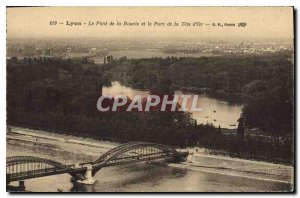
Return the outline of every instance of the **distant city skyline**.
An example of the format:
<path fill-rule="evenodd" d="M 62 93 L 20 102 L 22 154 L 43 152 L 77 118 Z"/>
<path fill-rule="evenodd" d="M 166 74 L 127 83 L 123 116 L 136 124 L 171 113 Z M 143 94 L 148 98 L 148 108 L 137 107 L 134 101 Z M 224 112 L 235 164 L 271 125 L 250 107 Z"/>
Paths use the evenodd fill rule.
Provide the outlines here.
<path fill-rule="evenodd" d="M 164 38 L 168 39 L 185 38 L 214 38 L 220 40 L 232 39 L 251 40 L 268 38 L 269 39 L 293 39 L 293 7 L 189 7 L 156 7 L 56 7 L 23 7 L 13 8 L 7 7 L 7 38 L 42 38 L 46 39 L 57 38 L 132 38 Z M 144 26 L 88 26 L 89 21 L 94 22 L 99 21 L 103 22 L 118 21 L 122 23 L 126 21 L 130 23 L 155 22 L 166 22 L 173 22 L 190 22 L 213 23 L 232 23 L 247 22 L 246 27 L 234 27 L 190 26 L 178 27 L 158 26 L 152 27 Z M 66 21 L 74 21 L 82 22 L 82 26 L 65 26 Z M 59 23 L 64 23 L 64 25 L 50 25 L 50 21 L 56 21 Z"/>

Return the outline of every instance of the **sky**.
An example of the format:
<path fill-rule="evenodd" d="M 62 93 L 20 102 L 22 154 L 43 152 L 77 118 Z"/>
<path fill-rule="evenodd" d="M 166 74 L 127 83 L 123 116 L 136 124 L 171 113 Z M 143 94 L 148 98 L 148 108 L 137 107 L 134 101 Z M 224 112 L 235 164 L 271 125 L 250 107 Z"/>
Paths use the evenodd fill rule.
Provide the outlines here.
<path fill-rule="evenodd" d="M 7 38 L 51 38 L 68 37 L 72 38 L 81 37 L 111 38 L 116 37 L 159 37 L 175 38 L 178 37 L 208 37 L 225 39 L 228 38 L 276 38 L 293 39 L 293 7 L 20 7 L 14 8 L 7 7 Z M 214 27 L 210 25 L 196 26 L 133 26 L 100 26 L 98 25 L 88 26 L 89 22 L 98 22 L 115 22 L 119 21 L 123 25 L 125 21 L 132 23 L 136 22 L 141 23 L 146 22 L 157 23 L 165 23 L 165 25 L 169 22 L 173 23 L 190 22 L 200 22 L 204 24 L 221 23 L 234 23 L 247 22 L 246 27 Z M 82 26 L 67 26 L 65 21 L 74 22 L 81 22 Z M 55 21 L 65 24 L 50 25 L 50 21 Z"/>

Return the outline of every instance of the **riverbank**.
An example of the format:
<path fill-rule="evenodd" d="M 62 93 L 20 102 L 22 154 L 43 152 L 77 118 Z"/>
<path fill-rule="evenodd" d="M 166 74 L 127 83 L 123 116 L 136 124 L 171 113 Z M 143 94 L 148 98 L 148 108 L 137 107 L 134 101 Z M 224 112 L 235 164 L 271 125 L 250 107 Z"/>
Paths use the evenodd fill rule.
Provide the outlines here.
<path fill-rule="evenodd" d="M 218 174 L 222 174 L 255 179 L 269 181 L 287 183 L 293 183 L 294 177 L 294 168 L 291 166 L 276 164 L 265 162 L 235 158 L 216 155 L 210 155 L 203 152 L 203 148 L 202 150 L 189 149 L 190 154 L 188 160 L 183 164 L 187 166 L 192 170 L 199 170 Z"/>
<path fill-rule="evenodd" d="M 88 138 L 77 137 L 69 135 L 59 134 L 44 131 L 18 127 L 11 127 L 11 131 L 7 135 L 7 156 L 20 155 L 28 155 L 26 150 L 31 150 L 38 151 L 34 154 L 39 157 L 43 157 L 43 152 L 53 152 L 52 159 L 64 163 L 69 164 L 78 163 L 78 159 L 82 162 L 88 162 L 94 160 L 103 153 L 119 145 L 119 143 L 107 141 L 101 141 Z M 199 171 L 217 174 L 268 181 L 273 182 L 286 183 L 293 184 L 294 167 L 288 166 L 256 161 L 233 158 L 206 154 L 203 149 L 196 149 L 191 148 L 182 150 L 191 152 L 187 160 L 189 161 L 179 164 L 170 164 L 167 166 L 195 171 Z M 58 154 L 56 153 L 63 153 L 64 155 Z M 65 155 L 68 157 L 61 157 Z"/>

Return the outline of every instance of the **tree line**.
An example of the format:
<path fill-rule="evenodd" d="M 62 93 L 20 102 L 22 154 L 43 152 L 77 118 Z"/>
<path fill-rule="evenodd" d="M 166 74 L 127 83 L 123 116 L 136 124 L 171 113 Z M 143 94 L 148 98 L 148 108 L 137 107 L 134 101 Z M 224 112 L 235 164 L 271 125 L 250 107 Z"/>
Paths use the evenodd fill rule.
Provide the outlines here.
<path fill-rule="evenodd" d="M 181 58 L 170 57 L 166 58 L 136 59 L 128 59 L 124 57 L 103 65 L 96 65 L 84 59 L 78 60 L 54 58 L 48 59 L 34 59 L 30 58 L 22 60 L 14 58 L 7 60 L 7 124 L 52 130 L 56 132 L 122 142 L 137 140 L 148 141 L 171 145 L 179 147 L 194 146 L 201 146 L 211 149 L 212 151 L 245 158 L 258 159 L 276 162 L 293 163 L 293 66 L 288 60 L 287 54 L 275 54 L 260 56 Z M 102 86 L 109 85 L 111 80 L 117 80 L 127 85 L 137 88 L 149 89 L 152 94 L 174 94 L 174 84 L 187 87 L 207 87 L 213 90 L 223 90 L 228 93 L 235 92 L 240 93 L 244 101 L 244 107 L 239 126 L 246 128 L 258 128 L 267 135 L 271 135 L 273 139 L 266 141 L 246 137 L 241 140 L 236 138 L 229 138 L 223 134 L 221 129 L 209 124 L 199 124 L 186 112 L 159 112 L 155 111 L 147 112 L 98 112 L 96 106 L 97 99 L 102 95 Z M 239 131 L 244 131 L 240 127 Z"/>

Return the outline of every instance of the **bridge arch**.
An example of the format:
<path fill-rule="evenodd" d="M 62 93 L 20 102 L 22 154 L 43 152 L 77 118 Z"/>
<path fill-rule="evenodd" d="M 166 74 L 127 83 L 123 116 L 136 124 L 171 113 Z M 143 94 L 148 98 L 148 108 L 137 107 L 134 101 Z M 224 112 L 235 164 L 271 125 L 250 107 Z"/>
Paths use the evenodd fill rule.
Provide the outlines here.
<path fill-rule="evenodd" d="M 159 159 L 163 159 L 169 157 L 175 157 L 178 153 L 176 150 L 169 146 L 153 143 L 138 141 L 134 142 L 131 142 L 119 145 L 119 146 L 112 149 L 103 154 L 91 164 L 95 167 L 93 170 L 93 175 L 99 170 L 103 167 L 108 166 L 114 164 L 114 165 L 130 163 L 145 161 L 149 161 Z"/>
<path fill-rule="evenodd" d="M 29 176 L 30 173 L 35 174 L 43 173 L 47 172 L 63 170 L 67 170 L 71 169 L 70 167 L 62 163 L 52 160 L 44 158 L 37 157 L 31 156 L 15 156 L 11 157 L 6 158 L 6 173 L 8 177 L 7 179 L 12 181 L 14 177 L 17 177 L 21 175 L 26 174 Z M 75 178 L 80 179 L 84 179 L 83 175 L 80 173 L 74 173 L 70 172 L 69 174 Z"/>
<path fill-rule="evenodd" d="M 37 157 L 31 156 L 15 156 L 11 157 L 8 157 L 6 160 L 6 167 L 7 167 L 20 164 L 31 163 L 42 163 L 53 166 L 53 167 L 60 168 L 66 168 L 67 166 L 65 164 L 55 161 L 44 158 Z"/>

